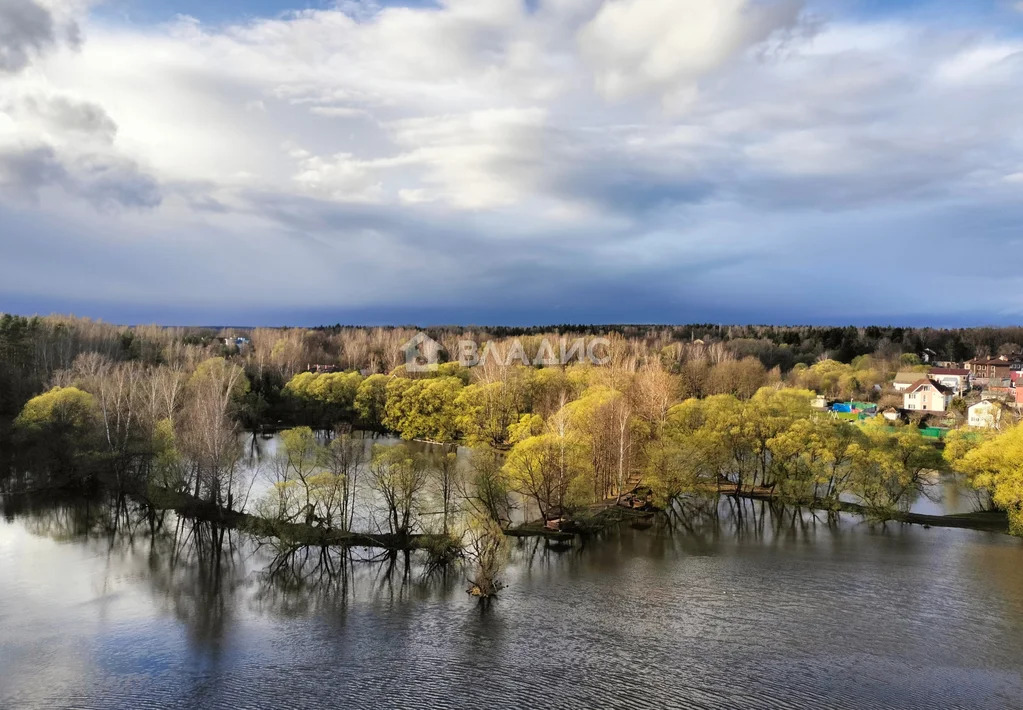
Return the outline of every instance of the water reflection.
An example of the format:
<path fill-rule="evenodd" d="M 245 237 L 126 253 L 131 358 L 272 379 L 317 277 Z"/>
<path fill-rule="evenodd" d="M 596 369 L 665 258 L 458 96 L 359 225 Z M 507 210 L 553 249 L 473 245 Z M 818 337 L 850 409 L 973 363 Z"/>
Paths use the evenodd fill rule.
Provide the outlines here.
<path fill-rule="evenodd" d="M 467 470 L 473 451 L 467 447 L 414 441 L 406 441 L 394 436 L 361 430 L 364 449 L 356 489 L 357 504 L 354 526 L 357 530 L 376 530 L 382 522 L 384 507 L 377 491 L 371 488 L 369 470 L 374 445 L 391 446 L 403 444 L 409 447 L 410 451 L 423 456 L 429 468 L 436 471 L 441 467 L 443 458 L 451 451 L 455 451 L 458 465 Z M 239 478 L 247 482 L 239 501 L 238 509 L 253 510 L 257 501 L 270 490 L 274 477 L 271 470 L 271 461 L 278 451 L 281 443 L 280 433 L 275 433 L 267 438 L 259 434 L 248 432 L 242 434 L 244 455 L 241 462 L 242 470 Z M 437 481 L 432 476 L 425 490 L 425 498 L 419 522 L 425 532 L 439 533 L 441 529 L 441 495 Z M 540 517 L 535 503 L 513 492 L 509 496 L 508 512 L 512 524 L 519 524 Z M 318 429 L 316 436 L 321 443 L 328 443 L 333 432 Z"/>
<path fill-rule="evenodd" d="M 566 549 L 535 539 L 513 539 L 507 587 L 489 608 L 478 607 L 465 593 L 465 573 L 458 566 L 430 567 L 424 555 L 266 545 L 235 531 L 150 511 L 131 500 L 101 499 L 52 501 L 4 499 L 0 533 L 0 707 L 275 706 L 517 706 L 526 705 L 654 707 L 1011 707 L 1023 691 L 1023 548 L 1018 541 L 999 535 L 888 524 L 747 500 L 690 498 L 662 517 L 618 528 Z"/>

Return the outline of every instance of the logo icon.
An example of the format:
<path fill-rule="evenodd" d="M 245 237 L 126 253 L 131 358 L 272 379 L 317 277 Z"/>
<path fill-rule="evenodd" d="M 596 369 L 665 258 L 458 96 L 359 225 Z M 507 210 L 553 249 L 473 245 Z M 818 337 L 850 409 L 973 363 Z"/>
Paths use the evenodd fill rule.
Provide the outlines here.
<path fill-rule="evenodd" d="M 438 368 L 439 358 L 442 346 L 436 341 L 423 332 L 419 332 L 403 345 L 402 349 L 405 355 L 405 364 L 407 372 L 426 372 L 433 371 Z"/>

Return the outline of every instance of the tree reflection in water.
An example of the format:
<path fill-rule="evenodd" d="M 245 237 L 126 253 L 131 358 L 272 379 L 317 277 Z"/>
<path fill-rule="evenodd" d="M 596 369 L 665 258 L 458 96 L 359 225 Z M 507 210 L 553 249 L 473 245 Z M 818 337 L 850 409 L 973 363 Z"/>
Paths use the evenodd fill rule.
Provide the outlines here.
<path fill-rule="evenodd" d="M 352 550 L 321 547 L 295 546 L 276 550 L 266 567 L 258 574 L 258 584 L 253 600 L 259 607 L 285 617 L 301 616 L 320 608 L 345 609 L 351 592 L 352 568 L 354 557 Z"/>
<path fill-rule="evenodd" d="M 447 594 L 465 584 L 465 571 L 460 560 L 439 563 L 424 552 L 392 551 L 380 552 L 356 548 L 294 546 L 252 537 L 209 521 L 197 521 L 159 510 L 128 497 L 61 498 L 36 496 L 3 498 L 3 514 L 10 523 L 16 521 L 33 535 L 92 546 L 104 561 L 96 594 L 107 595 L 118 589 L 125 579 L 143 579 L 151 597 L 183 625 L 192 644 L 215 651 L 245 609 L 293 619 L 312 612 L 344 610 L 357 597 L 372 601 L 397 602 Z"/>
<path fill-rule="evenodd" d="M 61 541 L 74 541 L 96 546 L 106 563 L 99 593 L 110 593 L 127 575 L 142 580 L 154 599 L 185 626 L 191 643 L 214 648 L 231 630 L 237 616 L 248 611 L 290 618 L 321 611 L 344 611 L 356 600 L 391 603 L 447 595 L 466 586 L 467 570 L 463 559 L 439 565 L 426 553 L 285 545 L 255 538 L 210 522 L 200 522 L 157 510 L 127 497 L 52 499 L 16 497 L 3 498 L 3 513 L 8 521 L 16 520 L 33 534 Z M 839 538 L 847 533 L 850 523 L 869 526 L 858 518 L 763 501 L 729 497 L 691 496 L 677 499 L 665 515 L 615 528 L 564 547 L 541 538 L 518 538 L 511 541 L 513 576 L 546 573 L 558 569 L 570 573 L 584 565 L 615 564 L 637 554 L 667 559 L 712 553 L 723 544 L 752 543 L 773 546 L 809 540 L 823 531 Z"/>

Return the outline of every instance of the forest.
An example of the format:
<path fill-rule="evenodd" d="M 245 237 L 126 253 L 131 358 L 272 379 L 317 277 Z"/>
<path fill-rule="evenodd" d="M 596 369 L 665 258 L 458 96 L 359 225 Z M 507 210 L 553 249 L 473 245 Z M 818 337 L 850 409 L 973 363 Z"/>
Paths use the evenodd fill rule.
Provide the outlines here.
<path fill-rule="evenodd" d="M 408 372 L 403 346 L 417 332 L 414 328 L 226 329 L 124 327 L 69 317 L 24 318 L 5 314 L 0 320 L 0 475 L 6 488 L 104 487 L 148 495 L 171 494 L 227 510 L 237 507 L 245 482 L 239 480 L 243 432 L 282 432 L 277 455 L 269 465 L 273 486 L 253 504 L 259 519 L 280 525 L 263 530 L 281 537 L 297 523 L 339 535 L 354 533 L 361 495 L 369 490 L 382 507 L 371 523 L 375 531 L 428 546 L 455 537 L 484 561 L 500 554 L 494 531 L 508 530 L 515 501 L 526 501 L 542 522 L 578 518 L 642 490 L 649 504 L 672 514 L 686 496 L 705 493 L 760 497 L 827 510 L 842 510 L 852 496 L 864 512 L 883 521 L 903 512 L 936 469 L 953 468 L 974 484 L 985 506 L 1005 511 L 1014 534 L 1023 531 L 1023 429 L 996 433 L 955 431 L 942 452 L 909 425 L 892 426 L 880 418 L 855 425 L 812 410 L 813 395 L 870 398 L 901 368 L 921 366 L 918 348 L 930 348 L 939 358 L 1005 351 L 1023 338 L 1019 329 L 934 330 L 684 326 L 563 329 L 548 331 L 429 329 L 449 353 L 465 334 L 535 353 L 543 338 L 592 333 L 608 338 L 606 364 L 530 367 L 491 360 L 471 369 L 448 361 L 426 372 Z M 404 445 L 363 450 L 366 433 L 386 433 L 445 446 L 451 454 L 428 460 Z M 442 516 L 423 517 L 425 490 L 439 491 Z M 467 462 L 453 455 L 455 444 L 472 450 Z"/>

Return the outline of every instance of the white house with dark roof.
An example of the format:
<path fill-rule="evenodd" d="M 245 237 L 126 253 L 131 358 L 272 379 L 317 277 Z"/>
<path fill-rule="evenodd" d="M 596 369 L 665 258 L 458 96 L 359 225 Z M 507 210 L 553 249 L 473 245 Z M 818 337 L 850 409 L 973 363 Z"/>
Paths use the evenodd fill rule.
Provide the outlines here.
<path fill-rule="evenodd" d="M 934 412 L 943 412 L 947 411 L 955 394 L 953 390 L 931 380 L 927 378 L 922 378 L 907 388 L 904 392 L 904 409 L 913 411 Z"/>

